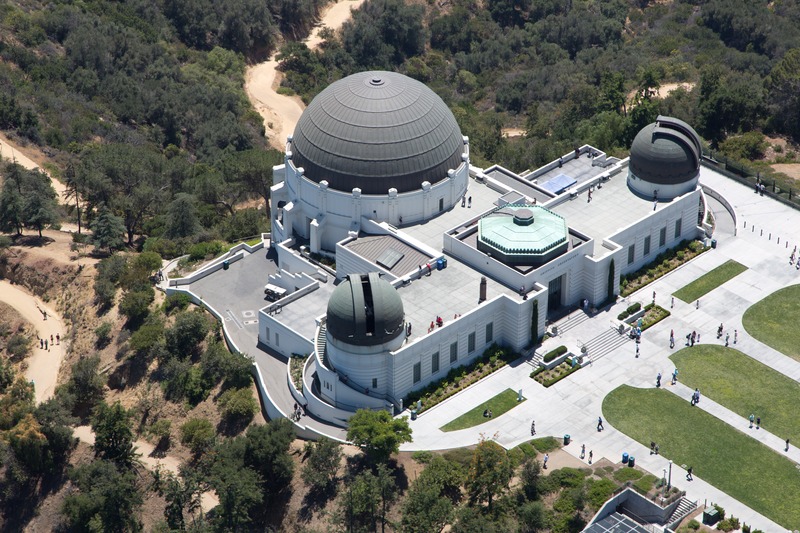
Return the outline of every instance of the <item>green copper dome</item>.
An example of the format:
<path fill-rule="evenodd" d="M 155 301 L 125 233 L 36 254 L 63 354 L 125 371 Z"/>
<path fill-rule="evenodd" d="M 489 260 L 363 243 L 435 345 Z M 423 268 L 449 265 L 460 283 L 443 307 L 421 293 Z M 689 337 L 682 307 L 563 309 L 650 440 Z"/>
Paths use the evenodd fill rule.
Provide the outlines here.
<path fill-rule="evenodd" d="M 404 312 L 402 300 L 395 288 L 388 282 L 380 278 L 378 273 L 361 274 L 352 274 L 346 277 L 333 292 L 329 300 L 327 310 L 327 331 L 333 338 L 352 345 L 369 346 L 378 345 L 393 339 L 404 333 Z"/>
<path fill-rule="evenodd" d="M 480 220 L 478 226 L 478 249 L 508 264 L 540 265 L 565 251 L 568 246 L 568 229 L 564 218 L 542 207 L 524 204 L 509 204 L 494 211 Z"/>

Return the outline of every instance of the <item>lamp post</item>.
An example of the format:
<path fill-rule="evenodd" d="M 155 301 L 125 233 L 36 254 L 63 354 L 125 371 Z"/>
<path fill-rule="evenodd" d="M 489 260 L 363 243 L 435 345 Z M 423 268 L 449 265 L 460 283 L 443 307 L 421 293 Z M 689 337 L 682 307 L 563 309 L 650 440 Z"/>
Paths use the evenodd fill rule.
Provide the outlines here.
<path fill-rule="evenodd" d="M 662 505 L 664 500 L 666 496 L 667 489 L 666 486 L 667 474 L 667 470 L 665 467 L 663 470 L 662 485 L 664 488 L 664 490 L 662 494 Z"/>
<path fill-rule="evenodd" d="M 673 462 L 671 459 L 669 462 L 669 474 L 667 486 L 667 490 L 669 490 L 671 487 L 671 471 Z"/>

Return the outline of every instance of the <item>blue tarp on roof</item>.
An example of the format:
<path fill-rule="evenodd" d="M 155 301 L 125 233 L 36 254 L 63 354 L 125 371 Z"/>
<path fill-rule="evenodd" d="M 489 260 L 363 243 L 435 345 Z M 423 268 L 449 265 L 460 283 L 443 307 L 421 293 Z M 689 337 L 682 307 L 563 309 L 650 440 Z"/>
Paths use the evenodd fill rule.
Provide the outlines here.
<path fill-rule="evenodd" d="M 541 187 L 557 195 L 560 194 L 577 183 L 575 179 L 562 173 L 544 183 L 539 184 Z"/>

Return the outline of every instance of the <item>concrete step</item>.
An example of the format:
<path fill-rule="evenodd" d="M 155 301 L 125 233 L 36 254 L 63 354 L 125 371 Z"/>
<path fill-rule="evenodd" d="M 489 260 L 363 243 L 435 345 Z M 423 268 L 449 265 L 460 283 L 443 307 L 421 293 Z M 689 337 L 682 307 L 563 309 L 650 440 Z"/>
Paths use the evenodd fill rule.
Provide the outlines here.
<path fill-rule="evenodd" d="M 682 497 L 677 508 L 675 509 L 666 522 L 668 524 L 682 519 L 687 516 L 697 508 L 696 502 L 689 500 L 685 497 Z"/>
<path fill-rule="evenodd" d="M 588 354 L 592 361 L 599 359 L 612 352 L 632 340 L 626 335 L 620 335 L 616 329 L 610 329 L 605 332 L 592 339 L 585 344 L 588 350 Z"/>

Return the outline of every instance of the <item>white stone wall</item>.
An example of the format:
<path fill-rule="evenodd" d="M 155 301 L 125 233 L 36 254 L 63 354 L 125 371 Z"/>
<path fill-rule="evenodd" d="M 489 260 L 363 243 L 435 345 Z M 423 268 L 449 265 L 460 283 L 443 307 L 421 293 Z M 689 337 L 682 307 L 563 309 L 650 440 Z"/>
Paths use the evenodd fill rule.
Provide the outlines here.
<path fill-rule="evenodd" d="M 268 314 L 264 310 L 260 310 L 258 314 L 259 321 L 258 322 L 259 332 L 258 337 L 260 342 L 272 348 L 280 353 L 288 355 L 295 354 L 307 355 L 312 353 L 313 348 L 313 344 L 311 340 L 305 338 L 297 332 L 291 329 Z"/>

